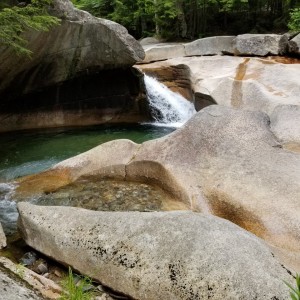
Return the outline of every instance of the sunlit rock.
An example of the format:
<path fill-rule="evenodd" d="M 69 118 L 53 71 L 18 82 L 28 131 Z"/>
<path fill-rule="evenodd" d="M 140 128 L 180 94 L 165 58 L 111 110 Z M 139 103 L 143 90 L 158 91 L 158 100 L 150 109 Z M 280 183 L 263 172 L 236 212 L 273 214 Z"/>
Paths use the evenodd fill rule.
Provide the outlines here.
<path fill-rule="evenodd" d="M 281 105 L 276 107 L 271 115 L 271 128 L 274 133 L 282 143 L 298 143 L 300 146 L 300 105 Z"/>
<path fill-rule="evenodd" d="M 236 36 L 212 36 L 214 37 L 209 37 L 196 40 L 192 42 L 185 44 L 185 52 L 186 56 L 212 55 L 216 55 L 218 54 L 220 55 L 224 53 L 232 53 L 233 51 L 233 40 Z"/>
<path fill-rule="evenodd" d="M 28 244 L 49 256 L 99 281 L 103 284 L 134 299 L 148 300 L 161 299 L 171 300 L 182 299 L 289 299 L 288 288 L 282 280 L 292 281 L 292 277 L 288 272 L 277 260 L 263 241 L 228 221 L 212 216 L 189 212 L 94 212 L 82 209 L 62 207 L 43 207 L 19 202 L 20 219 L 19 224 L 23 236 Z"/>
<path fill-rule="evenodd" d="M 243 34 L 236 37 L 233 42 L 234 54 L 237 55 L 263 56 L 272 55 L 280 55 L 285 54 L 287 50 L 288 38 L 286 35 L 268 34 Z"/>
<path fill-rule="evenodd" d="M 82 176 L 96 175 L 104 177 L 108 176 L 130 181 L 138 181 L 157 184 L 176 199 L 190 209 L 218 215 L 231 221 L 262 238 L 279 249 L 283 249 L 293 255 L 293 267 L 300 269 L 300 229 L 299 224 L 300 212 L 298 208 L 300 192 L 300 157 L 298 153 L 285 150 L 271 130 L 269 117 L 265 113 L 239 110 L 214 104 L 202 110 L 195 115 L 180 129 L 164 137 L 138 145 L 125 140 L 119 140 L 107 143 L 60 163 L 53 168 L 51 172 L 67 171 L 70 179 L 74 181 Z M 40 179 L 38 186 L 42 189 L 47 187 L 43 182 L 43 174 L 35 175 L 35 179 Z M 30 177 L 20 181 L 19 186 L 20 191 L 31 181 Z"/>
<path fill-rule="evenodd" d="M 190 79 L 194 94 L 196 107 L 202 108 L 207 104 L 215 103 L 231 107 L 252 110 L 257 110 L 265 112 L 270 116 L 277 105 L 300 105 L 300 60 L 291 58 L 259 58 L 224 56 L 210 56 L 208 57 L 185 57 L 170 59 L 163 62 L 157 62 L 150 64 L 138 65 L 137 67 L 143 71 L 153 73 L 157 70 L 159 80 L 159 70 L 163 68 L 168 68 L 178 66 L 184 67 L 190 70 Z"/>

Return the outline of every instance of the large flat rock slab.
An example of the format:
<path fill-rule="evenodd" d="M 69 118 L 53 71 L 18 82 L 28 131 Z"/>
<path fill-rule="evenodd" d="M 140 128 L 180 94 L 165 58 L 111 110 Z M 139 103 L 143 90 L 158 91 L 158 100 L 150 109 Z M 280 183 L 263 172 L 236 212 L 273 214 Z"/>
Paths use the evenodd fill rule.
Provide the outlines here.
<path fill-rule="evenodd" d="M 162 299 L 262 299 L 289 299 L 288 289 L 283 280 L 291 282 L 292 278 L 287 271 L 276 259 L 265 244 L 260 239 L 225 220 L 212 216 L 189 212 L 158 212 L 150 213 L 128 212 L 96 212 L 75 208 L 42 207 L 26 203 L 19 203 L 20 218 L 19 223 L 22 234 L 28 244 L 47 255 L 73 267 L 81 272 L 98 280 L 103 284 L 135 299 L 147 300 Z"/>

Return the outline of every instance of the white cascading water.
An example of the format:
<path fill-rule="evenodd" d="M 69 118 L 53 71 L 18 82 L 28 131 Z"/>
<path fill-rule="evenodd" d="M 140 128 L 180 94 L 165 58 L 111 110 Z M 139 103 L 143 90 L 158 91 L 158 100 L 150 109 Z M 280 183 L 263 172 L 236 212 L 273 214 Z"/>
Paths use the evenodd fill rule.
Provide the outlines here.
<path fill-rule="evenodd" d="M 144 75 L 144 80 L 148 99 L 151 111 L 152 116 L 155 120 L 155 124 L 159 125 L 176 127 L 180 127 L 196 113 L 196 111 L 193 104 L 180 95 L 174 92 L 169 89 L 164 85 L 159 82 L 154 78 Z"/>

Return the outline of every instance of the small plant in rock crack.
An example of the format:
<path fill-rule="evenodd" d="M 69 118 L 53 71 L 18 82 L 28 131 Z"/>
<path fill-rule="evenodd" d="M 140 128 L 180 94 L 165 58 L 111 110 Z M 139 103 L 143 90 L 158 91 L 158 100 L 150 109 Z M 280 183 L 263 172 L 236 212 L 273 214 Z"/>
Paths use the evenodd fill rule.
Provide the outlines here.
<path fill-rule="evenodd" d="M 24 279 L 25 273 L 25 267 L 24 265 L 20 263 L 21 264 L 17 264 L 16 267 L 16 274 L 22 279 Z"/>
<path fill-rule="evenodd" d="M 92 280 L 88 277 L 82 277 L 81 275 L 77 283 L 75 279 L 71 268 L 69 266 L 69 269 L 67 277 L 63 280 L 62 285 L 64 289 L 65 290 L 63 295 L 58 299 L 61 300 L 91 300 L 93 295 L 93 294 L 90 288 L 92 285 Z"/>
<path fill-rule="evenodd" d="M 285 284 L 290 288 L 291 292 L 290 290 L 290 296 L 292 300 L 300 300 L 300 275 L 298 274 L 296 274 L 296 287 L 294 287 L 288 283 L 286 281 Z"/>

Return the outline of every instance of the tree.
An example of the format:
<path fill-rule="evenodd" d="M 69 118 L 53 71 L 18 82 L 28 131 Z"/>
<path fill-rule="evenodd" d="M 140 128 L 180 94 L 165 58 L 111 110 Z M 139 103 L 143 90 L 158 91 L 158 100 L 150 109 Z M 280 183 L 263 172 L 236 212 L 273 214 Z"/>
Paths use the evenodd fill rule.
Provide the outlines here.
<path fill-rule="evenodd" d="M 11 48 L 19 55 L 25 55 L 29 56 L 33 53 L 27 48 L 27 40 L 21 34 L 26 30 L 47 31 L 54 26 L 59 24 L 60 20 L 58 18 L 48 15 L 47 8 L 50 4 L 52 0 L 32 0 L 31 3 L 23 7 L 15 6 L 3 8 L 0 11 L 0 44 Z"/>
<path fill-rule="evenodd" d="M 288 24 L 289 29 L 296 32 L 300 31 L 300 8 L 296 8 L 292 10 L 290 14 L 290 20 Z"/>
<path fill-rule="evenodd" d="M 192 39 L 214 35 L 235 35 L 248 32 L 257 33 L 277 32 L 281 33 L 287 30 L 289 14 L 290 10 L 292 10 L 290 17 L 290 29 L 296 31 L 299 26 L 299 10 L 300 0 L 72 0 L 77 6 L 90 12 L 94 15 L 100 17 L 113 20 L 125 26 L 132 35 L 138 39 L 142 37 L 151 36 L 155 35 L 167 39 L 176 40 L 184 38 Z"/>

